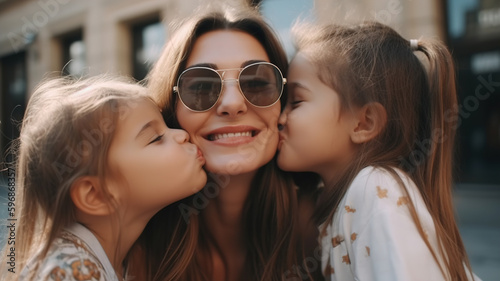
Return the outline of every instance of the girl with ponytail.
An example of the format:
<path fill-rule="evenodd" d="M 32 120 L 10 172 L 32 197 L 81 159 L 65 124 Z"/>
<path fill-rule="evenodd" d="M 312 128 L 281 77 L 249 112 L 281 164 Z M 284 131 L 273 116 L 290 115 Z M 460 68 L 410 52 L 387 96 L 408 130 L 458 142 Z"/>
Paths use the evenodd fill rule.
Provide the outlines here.
<path fill-rule="evenodd" d="M 297 25 L 294 30 L 298 52 L 288 68 L 288 101 L 279 121 L 281 126 L 278 161 L 279 167 L 287 171 L 306 171 L 318 173 L 325 184 L 315 212 L 319 227 L 322 247 L 322 271 L 329 280 L 480 280 L 472 274 L 467 255 L 454 218 L 452 202 L 452 166 L 457 116 L 457 101 L 453 63 L 450 53 L 442 43 L 426 39 L 408 41 L 388 26 L 373 21 L 350 27 L 331 25 L 321 27 L 304 25 Z"/>

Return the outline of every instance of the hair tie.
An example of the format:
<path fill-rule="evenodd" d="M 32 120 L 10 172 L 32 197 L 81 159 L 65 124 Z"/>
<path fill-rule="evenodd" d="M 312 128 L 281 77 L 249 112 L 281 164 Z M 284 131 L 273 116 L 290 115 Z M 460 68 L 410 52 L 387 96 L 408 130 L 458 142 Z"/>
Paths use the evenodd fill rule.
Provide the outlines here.
<path fill-rule="evenodd" d="M 410 47 L 412 51 L 414 51 L 418 50 L 418 46 L 419 40 L 417 39 L 411 39 L 410 42 Z"/>

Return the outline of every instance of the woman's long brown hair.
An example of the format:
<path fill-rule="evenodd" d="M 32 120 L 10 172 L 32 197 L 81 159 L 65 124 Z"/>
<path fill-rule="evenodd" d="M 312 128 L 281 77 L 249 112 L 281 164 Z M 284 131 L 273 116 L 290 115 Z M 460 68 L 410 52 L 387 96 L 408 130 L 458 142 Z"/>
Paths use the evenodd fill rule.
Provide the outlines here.
<path fill-rule="evenodd" d="M 283 280 L 285 272 L 289 272 L 297 259 L 297 242 L 295 236 L 297 214 L 297 202 L 295 189 L 290 178 L 277 168 L 275 158 L 259 169 L 251 185 L 251 189 L 245 204 L 243 213 L 244 229 L 247 253 L 244 272 L 245 276 L 248 280 L 260 280 L 264 281 Z M 212 264 L 207 245 L 211 243 L 203 218 L 203 208 L 200 208 L 200 197 L 206 197 L 204 193 L 209 188 L 224 188 L 226 176 L 209 174 L 209 181 L 205 189 L 194 195 L 169 206 L 156 215 L 149 223 L 139 242 L 143 250 L 143 256 L 146 260 L 148 280 L 210 280 L 212 276 Z M 175 115 L 176 96 L 172 90 L 178 76 L 186 67 L 186 61 L 197 38 L 203 34 L 215 30 L 236 30 L 246 32 L 258 40 L 267 52 L 271 62 L 278 66 L 282 72 L 286 73 L 288 64 L 286 56 L 276 36 L 257 11 L 251 8 L 215 7 L 215 10 L 208 8 L 183 23 L 167 44 L 161 57 L 147 78 L 150 91 L 163 110 L 164 117 L 170 127 L 179 127 Z"/>
<path fill-rule="evenodd" d="M 333 25 L 312 28 L 306 24 L 298 25 L 294 30 L 298 50 L 307 56 L 317 68 L 317 72 L 321 80 L 340 95 L 342 110 L 359 107 L 372 102 L 380 103 L 387 111 L 387 122 L 385 127 L 377 137 L 362 146 L 354 161 L 343 171 L 339 180 L 331 186 L 326 186 L 319 200 L 316 214 L 317 222 L 322 223 L 331 220 L 334 213 L 351 182 L 361 169 L 370 165 L 383 168 L 389 171 L 398 179 L 395 167 L 403 170 L 416 184 L 434 221 L 440 249 L 431 249 L 413 205 L 410 210 L 421 235 L 439 265 L 438 256 L 443 257 L 444 262 L 441 266 L 442 273 L 451 280 L 467 280 L 467 271 L 464 265 L 470 270 L 467 255 L 456 224 L 452 203 L 452 164 L 457 123 L 457 100 L 453 59 L 444 44 L 433 40 L 421 39 L 413 49 L 409 42 L 388 26 L 373 21 L 349 27 Z M 416 56 L 419 52 L 422 56 L 421 60 Z M 400 178 L 399 183 L 404 187 Z"/>

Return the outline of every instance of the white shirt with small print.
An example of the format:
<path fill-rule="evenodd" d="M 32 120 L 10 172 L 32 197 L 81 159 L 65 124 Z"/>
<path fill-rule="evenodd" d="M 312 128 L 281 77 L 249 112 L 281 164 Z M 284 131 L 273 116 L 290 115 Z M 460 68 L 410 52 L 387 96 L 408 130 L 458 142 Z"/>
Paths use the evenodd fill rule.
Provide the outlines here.
<path fill-rule="evenodd" d="M 439 253 L 436 232 L 432 218 L 419 191 L 411 179 L 399 170 L 395 168 L 408 192 L 406 193 L 393 176 L 386 170 L 380 168 L 368 167 L 360 171 L 353 181 L 334 214 L 333 219 L 329 224 L 320 226 L 320 241 L 322 248 L 322 270 L 326 280 L 337 281 L 352 281 L 356 280 L 367 281 L 375 280 L 380 281 L 437 281 L 450 279 L 444 277 L 439 266 L 418 230 L 408 207 L 411 199 L 425 234 L 440 263 L 444 262 Z"/>

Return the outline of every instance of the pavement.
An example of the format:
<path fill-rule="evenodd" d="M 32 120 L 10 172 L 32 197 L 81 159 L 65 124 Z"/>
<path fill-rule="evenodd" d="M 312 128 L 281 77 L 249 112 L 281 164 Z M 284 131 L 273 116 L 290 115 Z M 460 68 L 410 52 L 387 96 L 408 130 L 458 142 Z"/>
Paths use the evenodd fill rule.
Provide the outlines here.
<path fill-rule="evenodd" d="M 454 192 L 454 200 L 456 212 L 457 223 L 469 257 L 473 271 L 478 276 L 484 281 L 500 281 L 500 185 L 484 185 L 462 184 L 456 186 Z"/>
<path fill-rule="evenodd" d="M 458 184 L 454 190 L 454 199 L 457 221 L 474 273 L 484 281 L 500 281 L 500 185 L 490 185 Z M 7 222 L 7 191 L 5 181 L 0 175 L 0 247 L 2 249 L 8 235 L 6 226 Z"/>

